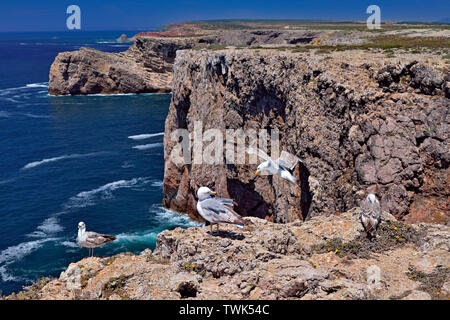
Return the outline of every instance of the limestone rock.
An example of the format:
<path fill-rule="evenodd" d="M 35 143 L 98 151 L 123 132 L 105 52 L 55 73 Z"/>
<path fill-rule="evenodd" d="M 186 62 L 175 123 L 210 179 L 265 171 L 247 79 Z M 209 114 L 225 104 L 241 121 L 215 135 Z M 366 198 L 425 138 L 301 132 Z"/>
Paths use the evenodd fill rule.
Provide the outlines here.
<path fill-rule="evenodd" d="M 324 59 L 319 56 L 266 50 L 258 52 L 254 50 L 193 51 L 184 50 L 177 52 L 174 68 L 173 94 L 165 129 L 165 154 L 164 203 L 166 207 L 198 217 L 196 210 L 196 191 L 200 186 L 207 185 L 223 197 L 232 197 L 237 203 L 236 211 L 244 216 L 255 216 L 282 223 L 306 219 L 329 212 L 341 212 L 357 205 L 370 191 L 377 195 L 384 210 L 410 222 L 424 221 L 446 223 L 448 217 L 449 153 L 448 149 L 450 100 L 440 93 L 441 77 L 439 71 L 416 61 L 403 60 L 397 64 L 371 63 L 370 68 L 360 64 L 357 58 L 365 57 L 354 54 L 354 59 L 349 59 L 350 52 L 345 53 L 348 66 L 342 71 L 343 58 L 335 57 Z M 219 163 L 178 165 L 169 158 L 177 142 L 171 140 L 171 133 L 178 129 L 187 129 L 192 135 L 196 121 L 202 121 L 205 131 L 212 128 L 219 130 L 225 140 L 226 130 L 234 129 L 255 130 L 278 128 L 280 135 L 280 149 L 298 157 L 303 161 L 293 170 L 299 185 L 287 183 L 279 177 L 254 177 L 256 165 Z"/>
<path fill-rule="evenodd" d="M 373 299 L 439 299 L 448 295 L 448 284 L 450 255 L 447 246 L 437 244 L 449 241 L 445 237 L 437 236 L 436 232 L 449 235 L 449 226 L 425 224 L 403 226 L 392 216 L 384 212 L 380 230 L 380 237 L 373 241 L 369 240 L 362 228 L 359 218 L 360 208 L 355 208 L 345 213 L 313 217 L 310 221 L 279 224 L 252 217 L 252 228 L 244 229 L 229 225 L 221 226 L 221 233 L 208 233 L 209 227 L 167 230 L 159 233 L 155 250 L 145 250 L 138 255 L 125 253 L 109 257 L 86 258 L 70 265 L 59 278 L 39 282 L 8 299 L 91 299 L 114 300 L 143 299 Z M 432 241 L 437 237 L 441 237 L 440 242 Z M 395 235 L 400 235 L 402 240 L 397 239 Z M 368 255 L 359 254 L 365 250 Z M 326 250 L 330 245 L 334 250 Z"/>

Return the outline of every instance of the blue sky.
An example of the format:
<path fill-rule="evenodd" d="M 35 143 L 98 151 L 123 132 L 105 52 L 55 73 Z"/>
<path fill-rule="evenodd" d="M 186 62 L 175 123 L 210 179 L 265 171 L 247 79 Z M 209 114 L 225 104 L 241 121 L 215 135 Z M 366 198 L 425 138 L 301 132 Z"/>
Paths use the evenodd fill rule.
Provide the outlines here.
<path fill-rule="evenodd" d="M 381 9 L 381 16 L 382 20 L 436 21 L 450 17 L 450 0 L 386 0 L 382 1 L 348 0 L 253 0 L 249 1 L 239 0 L 224 0 L 220 1 L 206 0 L 161 0 L 157 1 L 131 0 L 73 0 L 69 1 L 61 0 L 16 0 L 2 3 L 0 11 L 0 31 L 61 31 L 66 30 L 66 8 L 73 3 L 81 8 L 81 24 L 82 30 L 109 30 L 146 29 L 163 25 L 168 23 L 192 20 L 247 18 L 260 19 L 342 19 L 363 20 L 367 19 L 366 8 L 372 4 L 377 4 Z"/>

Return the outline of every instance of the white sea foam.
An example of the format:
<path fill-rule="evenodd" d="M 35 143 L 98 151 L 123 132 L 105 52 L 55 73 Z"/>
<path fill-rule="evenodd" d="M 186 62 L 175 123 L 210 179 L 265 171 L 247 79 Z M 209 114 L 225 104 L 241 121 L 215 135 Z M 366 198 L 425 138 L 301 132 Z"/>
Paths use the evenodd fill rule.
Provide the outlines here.
<path fill-rule="evenodd" d="M 156 239 L 158 233 L 153 230 L 148 231 L 132 233 L 123 233 L 116 235 L 117 239 L 114 243 L 121 245 L 134 243 L 132 244 L 141 243 L 146 243 L 148 244 L 153 243 L 157 240 Z"/>
<path fill-rule="evenodd" d="M 14 87 L 2 89 L 0 89 L 0 95 L 3 95 L 10 94 L 16 91 L 19 91 L 32 88 L 48 88 L 48 82 L 41 82 L 39 83 L 35 83 L 27 84 L 24 86 Z"/>
<path fill-rule="evenodd" d="M 121 166 L 123 168 L 132 168 L 136 166 L 132 163 L 134 162 L 129 161 L 125 161 Z"/>
<path fill-rule="evenodd" d="M 94 152 L 96 153 L 81 154 L 77 154 L 65 155 L 57 157 L 45 159 L 38 161 L 36 161 L 29 163 L 22 168 L 22 170 L 29 169 L 48 163 L 68 159 L 75 159 L 89 157 L 106 154 L 109 152 Z"/>
<path fill-rule="evenodd" d="M 73 248 L 79 248 L 79 246 L 76 242 L 70 241 L 65 241 L 61 242 L 61 246 L 62 245 L 66 247 Z"/>
<path fill-rule="evenodd" d="M 23 281 L 28 279 L 26 279 L 16 277 L 11 274 L 7 272 L 7 266 L 22 259 L 33 252 L 39 249 L 44 243 L 57 240 L 57 238 L 45 238 L 47 239 L 42 239 L 25 242 L 19 244 L 14 246 L 9 247 L 0 252 L 0 277 L 2 281 Z"/>
<path fill-rule="evenodd" d="M 37 115 L 29 113 L 25 113 L 24 116 L 32 118 L 50 118 L 50 116 L 44 115 Z"/>
<path fill-rule="evenodd" d="M 152 144 L 138 145 L 133 147 L 133 149 L 144 150 L 152 149 L 155 148 L 163 146 L 163 143 L 150 143 Z"/>
<path fill-rule="evenodd" d="M 8 273 L 5 265 L 1 266 L 0 267 L 0 278 L 3 282 L 12 281 L 17 281 L 21 280 L 19 278 L 12 275 L 13 274 Z"/>
<path fill-rule="evenodd" d="M 35 83 L 27 84 L 26 87 L 31 88 L 48 88 L 48 82 L 42 82 L 40 83 Z"/>
<path fill-rule="evenodd" d="M 157 187 L 159 188 L 163 187 L 163 181 L 155 181 L 151 183 L 152 188 L 153 187 Z"/>
<path fill-rule="evenodd" d="M 57 217 L 51 217 L 44 220 L 44 222 L 42 224 L 37 227 L 37 229 L 47 234 L 52 234 L 60 232 L 64 229 L 63 228 L 59 223 L 59 221 Z"/>
<path fill-rule="evenodd" d="M 0 252 L 0 265 L 3 264 L 7 265 L 20 260 L 26 256 L 40 248 L 43 244 L 47 242 L 56 240 L 56 238 L 46 238 L 44 239 L 35 240 L 27 242 L 24 242 L 14 246 L 9 247 Z"/>
<path fill-rule="evenodd" d="M 137 243 L 154 244 L 156 240 L 158 233 L 169 228 L 180 227 L 184 228 L 205 226 L 204 225 L 189 218 L 190 217 L 164 208 L 160 205 L 153 205 L 149 210 L 152 215 L 153 224 L 156 226 L 152 229 L 140 232 L 128 233 L 122 233 L 117 236 L 116 244 L 126 247 L 127 244 L 135 244 Z"/>
<path fill-rule="evenodd" d="M 138 140 L 142 140 L 157 136 L 163 136 L 164 134 L 164 132 L 160 132 L 160 133 L 147 134 L 143 134 L 130 136 L 128 137 L 129 139 Z"/>
<path fill-rule="evenodd" d="M 185 227 L 183 228 L 192 227 L 197 227 L 204 226 L 204 224 L 199 222 L 192 219 L 187 215 L 178 213 L 174 211 L 165 208 L 160 205 L 153 205 L 149 211 L 154 214 L 154 218 L 156 219 L 159 224 L 165 228 L 176 227 Z"/>
<path fill-rule="evenodd" d="M 134 178 L 130 180 L 121 180 L 109 183 L 95 189 L 78 193 L 76 196 L 70 198 L 68 203 L 64 206 L 67 208 L 87 207 L 95 204 L 95 200 L 99 198 L 102 199 L 111 199 L 113 196 L 112 191 L 122 188 L 136 188 L 141 187 L 149 182 L 149 178 L 145 177 L 144 178 Z"/>
<path fill-rule="evenodd" d="M 0 180 L 0 185 L 6 184 L 12 182 L 16 180 L 16 178 L 10 178 L 12 179 Z"/>

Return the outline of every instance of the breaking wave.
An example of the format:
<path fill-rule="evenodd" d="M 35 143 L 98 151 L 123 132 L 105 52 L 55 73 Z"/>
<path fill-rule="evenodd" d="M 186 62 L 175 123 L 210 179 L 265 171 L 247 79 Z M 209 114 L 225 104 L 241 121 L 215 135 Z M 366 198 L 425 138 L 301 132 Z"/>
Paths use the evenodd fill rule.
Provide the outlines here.
<path fill-rule="evenodd" d="M 113 196 L 112 191 L 122 188 L 135 188 L 140 187 L 146 184 L 150 181 L 148 177 L 143 177 L 139 178 L 134 178 L 130 180 L 121 180 L 109 183 L 95 189 L 78 193 L 76 196 L 70 198 L 68 202 L 65 206 L 67 208 L 80 208 L 90 206 L 95 204 L 95 200 L 100 199 L 111 199 Z"/>
<path fill-rule="evenodd" d="M 159 132 L 161 133 L 147 134 L 143 134 L 130 136 L 128 137 L 129 139 L 138 140 L 142 140 L 157 136 L 163 136 L 164 134 L 164 132 Z"/>
<path fill-rule="evenodd" d="M 10 274 L 7 273 L 7 266 L 22 259 L 26 256 L 30 254 L 40 248 L 43 244 L 47 242 L 56 240 L 58 238 L 45 238 L 47 239 L 42 239 L 26 242 L 21 243 L 17 245 L 9 247 L 0 252 L 0 276 L 2 279 L 2 281 L 18 281 L 18 279 Z"/>
<path fill-rule="evenodd" d="M 109 153 L 107 152 L 94 152 L 96 153 L 81 154 L 77 154 L 65 155 L 57 157 L 45 159 L 38 161 L 36 161 L 29 163 L 22 168 L 22 170 L 30 169 L 47 163 L 54 162 L 67 159 L 73 159 L 89 157 L 105 154 Z"/>
<path fill-rule="evenodd" d="M 161 205 L 153 205 L 149 211 L 154 214 L 153 218 L 158 226 L 159 225 L 164 229 L 176 227 L 181 227 L 185 228 L 192 227 L 199 227 L 204 226 L 204 224 L 194 220 L 189 217 L 188 215 L 179 213 L 165 208 Z"/>
<path fill-rule="evenodd" d="M 163 143 L 150 143 L 152 144 L 140 145 L 134 146 L 133 149 L 144 150 L 146 150 L 163 146 Z"/>
<path fill-rule="evenodd" d="M 178 227 L 186 228 L 191 227 L 197 227 L 204 226 L 204 224 L 195 221 L 185 215 L 166 209 L 160 205 L 154 205 L 148 210 L 152 215 L 151 219 L 155 227 L 151 229 L 139 232 L 129 233 L 122 233 L 117 235 L 116 243 L 125 249 L 127 245 L 143 244 L 149 246 L 154 246 L 156 243 L 157 236 L 161 231 Z"/>

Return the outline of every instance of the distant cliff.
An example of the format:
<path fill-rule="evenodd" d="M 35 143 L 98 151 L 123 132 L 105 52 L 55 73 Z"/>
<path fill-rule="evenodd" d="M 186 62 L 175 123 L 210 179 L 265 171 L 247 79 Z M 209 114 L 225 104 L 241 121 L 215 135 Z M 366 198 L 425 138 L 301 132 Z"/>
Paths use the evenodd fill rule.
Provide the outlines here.
<path fill-rule="evenodd" d="M 450 160 L 449 145 L 450 76 L 438 58 L 435 67 L 413 60 L 406 53 L 402 59 L 386 58 L 383 54 L 369 53 L 360 50 L 337 52 L 321 55 L 312 52 L 294 53 L 275 50 L 254 50 L 244 49 L 216 51 L 178 51 L 174 69 L 173 94 L 165 129 L 165 154 L 164 203 L 167 207 L 196 216 L 196 192 L 199 186 L 207 185 L 220 195 L 236 199 L 238 212 L 245 216 L 256 216 L 279 222 L 287 222 L 333 212 L 343 212 L 355 206 L 370 191 L 380 198 L 383 209 L 406 221 L 429 221 L 447 223 L 449 218 L 448 206 L 450 177 L 448 165 Z M 304 162 L 294 170 L 299 182 L 296 186 L 276 177 L 258 177 L 253 174 L 257 165 L 175 165 L 169 157 L 176 142 L 171 140 L 171 134 L 175 129 L 184 128 L 192 133 L 197 120 L 203 120 L 203 130 L 217 128 L 225 135 L 225 129 L 279 129 L 281 149 L 296 155 Z"/>
<path fill-rule="evenodd" d="M 74 95 L 81 94 L 97 94 L 171 92 L 171 85 L 173 64 L 177 50 L 194 48 L 198 49 L 213 46 L 236 45 L 283 44 L 308 43 L 316 36 L 323 34 L 323 31 L 233 31 L 216 32 L 199 36 L 185 36 L 181 37 L 163 36 L 156 33 L 158 37 L 144 35 L 133 37 L 135 43 L 126 51 L 119 53 L 108 53 L 85 47 L 77 51 L 63 52 L 58 55 L 52 65 L 49 74 L 49 94 L 59 95 L 68 94 Z"/>
<path fill-rule="evenodd" d="M 138 38 L 132 46 L 124 52 L 118 53 L 108 53 L 89 48 L 82 48 L 76 51 L 59 53 L 51 67 L 49 77 L 49 94 L 59 95 L 68 94 L 86 94 L 137 93 L 171 92 L 172 66 L 177 50 L 192 48 L 197 42 L 189 38 L 183 39 L 170 39 Z"/>
<path fill-rule="evenodd" d="M 250 218 L 254 224 L 251 229 L 243 229 L 233 226 L 222 226 L 220 234 L 212 235 L 206 233 L 210 227 L 182 229 L 161 232 L 158 236 L 155 251 L 145 250 L 139 255 L 124 253 L 110 257 L 87 258 L 71 264 L 57 279 L 43 278 L 19 293 L 4 298 L 11 300 L 16 299 L 104 299 L 114 300 L 145 299 L 301 299 L 446 299 L 450 297 L 449 226 L 428 224 L 408 225 L 395 221 L 394 216 L 384 213 L 376 241 L 370 241 L 366 236 L 359 219 L 359 209 L 355 208 L 347 213 L 313 217 L 308 223 L 299 221 L 287 224 L 276 224 L 257 218 Z"/>

